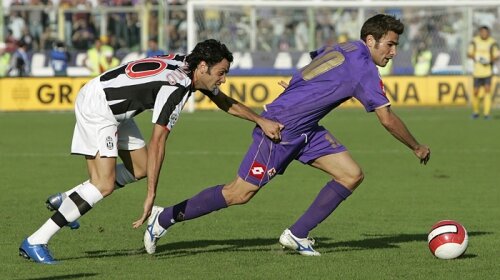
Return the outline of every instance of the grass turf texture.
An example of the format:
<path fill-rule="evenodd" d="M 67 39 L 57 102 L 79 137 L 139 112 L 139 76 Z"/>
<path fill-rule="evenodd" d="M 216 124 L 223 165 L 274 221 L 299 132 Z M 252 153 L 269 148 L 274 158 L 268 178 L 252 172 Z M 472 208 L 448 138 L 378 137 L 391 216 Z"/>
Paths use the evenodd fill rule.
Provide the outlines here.
<path fill-rule="evenodd" d="M 354 194 L 311 233 L 317 240 L 316 249 L 323 254 L 318 258 L 308 258 L 282 250 L 276 242 L 283 229 L 291 225 L 308 206 L 329 178 L 321 172 L 296 162 L 289 167 L 284 176 L 279 176 L 268 185 L 247 205 L 233 207 L 198 219 L 175 225 L 159 243 L 156 256 L 149 256 L 143 251 L 142 238 L 145 226 L 138 230 L 131 229 L 132 222 L 140 216 L 146 189 L 145 180 L 131 185 L 107 198 L 81 219 L 82 227 L 75 232 L 64 227 L 49 243 L 51 251 L 61 263 L 53 266 L 35 264 L 17 256 L 19 243 L 40 226 L 50 215 L 43 203 L 49 194 L 68 189 L 85 180 L 87 175 L 84 158 L 68 155 L 74 120 L 73 113 L 0 113 L 0 126 L 2 133 L 0 140 L 0 200 L 2 279 L 284 279 L 500 279 L 498 244 L 500 225 L 500 190 L 498 186 L 500 159 L 500 121 L 498 117 L 489 121 L 469 119 L 470 110 L 461 108 L 427 108 L 417 109 L 395 108 L 420 142 L 430 145 L 433 154 L 428 166 L 421 166 L 413 153 L 387 133 L 372 114 L 366 114 L 360 109 L 339 109 L 321 122 L 347 146 L 365 173 L 365 180 Z M 167 144 L 167 156 L 161 176 L 156 205 L 167 206 L 192 196 L 206 187 L 232 180 L 250 141 L 251 123 L 227 116 L 222 112 L 197 112 L 182 115 Z M 426 240 L 431 225 L 442 219 L 456 219 L 469 231 L 469 248 L 462 258 L 450 261 L 438 260 L 429 253 Z M 147 140 L 151 132 L 150 113 L 145 113 L 136 119 Z"/>

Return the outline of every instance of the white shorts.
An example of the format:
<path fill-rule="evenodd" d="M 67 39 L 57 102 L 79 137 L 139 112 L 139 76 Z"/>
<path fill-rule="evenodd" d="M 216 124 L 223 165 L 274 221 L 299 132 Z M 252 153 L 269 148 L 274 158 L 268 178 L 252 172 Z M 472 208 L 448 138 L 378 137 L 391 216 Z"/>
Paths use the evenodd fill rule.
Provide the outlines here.
<path fill-rule="evenodd" d="M 98 78 L 88 82 L 79 92 L 75 104 L 75 109 L 76 123 L 72 140 L 71 153 L 84 155 L 95 156 L 99 153 L 103 157 L 118 157 L 118 150 L 136 150 L 146 146 L 145 142 L 134 120 L 132 119 L 127 119 L 121 122 L 117 121 L 108 105 L 104 92 Z"/>

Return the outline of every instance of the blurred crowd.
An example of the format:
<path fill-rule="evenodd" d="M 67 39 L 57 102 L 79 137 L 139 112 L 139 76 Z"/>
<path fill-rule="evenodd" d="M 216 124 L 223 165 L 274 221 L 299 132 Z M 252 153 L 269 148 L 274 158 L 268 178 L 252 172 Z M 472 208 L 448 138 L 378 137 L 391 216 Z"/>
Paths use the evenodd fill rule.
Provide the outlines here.
<path fill-rule="evenodd" d="M 140 50 L 141 23 L 139 12 L 133 9 L 139 4 L 144 5 L 158 6 L 158 0 L 11 0 L 9 6 L 4 9 L 4 22 L 5 42 L 9 51 L 15 50 L 15 42 L 22 41 L 27 45 L 28 50 L 37 51 L 49 50 L 61 35 L 57 33 L 62 28 L 64 35 L 64 43 L 69 49 L 86 50 L 92 46 L 95 39 L 104 35 L 108 36 L 109 45 L 116 49 L 125 48 L 129 50 Z M 177 32 L 182 32 L 182 24 L 186 18 L 184 9 L 181 14 L 175 9 L 171 14 L 170 18 L 172 42 L 181 37 Z M 158 36 L 158 9 L 148 12 L 148 36 L 153 37 Z M 181 5 L 186 1 L 167 1 L 169 5 Z M 59 22 L 59 11 L 62 11 L 64 22 Z M 106 8 L 120 8 L 124 11 L 106 10 Z M 105 22 L 101 19 L 106 15 Z M 105 9 L 106 13 L 101 12 Z"/>
<path fill-rule="evenodd" d="M 3 2 L 4 24 L 3 29 L 4 41 L 0 46 L 1 63 L 0 70 L 0 76 L 13 75 L 29 75 L 29 59 L 31 54 L 39 52 L 45 52 L 58 58 L 55 64 L 60 66 L 69 63 L 69 52 L 88 52 L 86 62 L 96 59 L 91 50 L 100 49 L 102 44 L 105 51 L 98 52 L 101 57 L 114 56 L 116 52 L 147 51 L 141 44 L 142 28 L 144 24 L 140 18 L 140 9 L 137 5 L 144 5 L 157 8 L 149 8 L 147 16 L 147 23 L 148 48 L 158 43 L 159 23 L 159 0 L 12 0 Z M 187 39 L 185 1 L 168 0 L 164 3 L 178 9 L 170 9 L 168 22 L 162 30 L 166 30 L 167 46 L 169 50 L 178 51 L 185 51 Z M 95 66 L 89 66 L 90 72 L 96 74 Z"/>
<path fill-rule="evenodd" d="M 114 56 L 118 52 L 145 52 L 153 46 L 173 52 L 187 52 L 187 24 L 185 0 L 116 0 L 4 0 L 4 43 L 0 44 L 0 55 L 10 54 L 10 69 L 15 65 L 26 65 L 22 71 L 18 67 L 17 73 L 29 73 L 29 63 L 17 63 L 29 59 L 33 52 L 53 52 L 57 50 L 67 52 L 87 52 L 98 44 L 106 45 L 106 55 Z M 359 38 L 360 23 L 364 20 L 357 8 L 332 8 L 312 9 L 260 7 L 252 14 L 248 8 L 212 8 L 208 6 L 195 12 L 197 40 L 212 38 L 225 42 L 232 51 L 249 52 L 306 52 L 325 44 L 339 43 Z M 462 8 L 443 7 L 430 9 L 396 8 L 377 10 L 365 9 L 364 16 L 380 12 L 394 14 L 403 20 L 407 29 L 400 39 L 400 53 L 394 63 L 397 67 L 386 67 L 384 74 L 410 74 L 425 75 L 430 73 L 430 67 L 441 53 L 446 53 L 449 63 L 464 63 L 463 58 L 470 37 L 477 26 L 485 25 L 490 27 L 494 38 L 500 39 L 500 18 L 498 8 L 475 10 L 473 14 L 474 26 L 469 26 Z M 148 5 L 147 23 L 143 21 L 137 5 Z M 143 24 L 147 24 L 148 46 L 142 44 Z M 160 4 L 169 5 L 165 16 L 159 8 Z M 0 65 L 0 76 L 2 69 L 8 68 Z M 68 57 L 64 54 L 57 57 Z M 17 62 L 12 62 L 15 56 Z"/>

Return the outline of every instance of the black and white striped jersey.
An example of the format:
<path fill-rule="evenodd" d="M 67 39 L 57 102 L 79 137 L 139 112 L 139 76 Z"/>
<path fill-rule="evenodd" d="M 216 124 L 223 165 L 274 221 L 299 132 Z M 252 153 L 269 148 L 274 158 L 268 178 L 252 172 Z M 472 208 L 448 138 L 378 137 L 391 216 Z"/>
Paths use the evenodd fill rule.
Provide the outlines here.
<path fill-rule="evenodd" d="M 185 56 L 177 54 L 173 55 L 160 56 L 136 60 L 103 73 L 99 78 L 101 83 L 109 106 L 117 121 L 131 118 L 146 110 L 150 109 L 153 111 L 152 122 L 166 127 L 170 130 L 174 125 L 188 99 L 194 90 L 191 77 L 184 69 L 186 69 L 184 60 Z"/>

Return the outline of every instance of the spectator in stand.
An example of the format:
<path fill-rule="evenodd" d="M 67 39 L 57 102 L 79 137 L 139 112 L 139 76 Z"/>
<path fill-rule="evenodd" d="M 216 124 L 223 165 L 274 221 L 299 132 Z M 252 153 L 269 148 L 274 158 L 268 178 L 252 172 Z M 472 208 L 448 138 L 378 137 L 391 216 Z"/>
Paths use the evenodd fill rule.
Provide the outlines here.
<path fill-rule="evenodd" d="M 0 42 L 0 77 L 4 77 L 7 76 L 7 73 L 9 69 L 10 63 L 11 55 L 6 49 L 6 45 L 4 42 Z"/>
<path fill-rule="evenodd" d="M 126 44 L 124 47 L 134 50 L 139 50 L 140 48 L 140 42 L 141 30 L 138 13 L 128 13 L 126 17 L 127 19 L 127 29 Z"/>
<path fill-rule="evenodd" d="M 15 11 L 11 11 L 10 16 L 9 15 L 7 26 L 8 24 L 8 29 L 12 31 L 12 35 L 16 41 L 18 41 L 22 38 L 23 31 L 26 26 L 26 22 L 24 18 L 22 17 L 20 12 Z"/>
<path fill-rule="evenodd" d="M 110 15 L 110 19 L 108 28 L 109 32 L 115 35 L 118 43 L 120 47 L 126 47 L 129 40 L 129 36 L 127 28 L 128 26 L 127 20 L 128 14 L 121 12 L 115 12 L 108 14 Z M 113 0 L 110 5 L 116 7 L 131 6 L 130 1 L 124 0 Z"/>
<path fill-rule="evenodd" d="M 31 6 L 28 12 L 28 16 L 29 34 L 32 39 L 32 44 L 35 50 L 40 50 L 40 39 L 42 35 L 43 31 L 44 23 L 44 17 L 45 17 L 43 9 L 44 5 L 40 0 L 31 0 L 29 4 Z M 26 44 L 28 42 L 25 40 Z"/>
<path fill-rule="evenodd" d="M 91 76 L 96 76 L 104 72 L 101 68 L 101 62 L 103 58 L 105 52 L 109 52 L 113 53 L 113 48 L 106 44 L 108 41 L 106 36 L 101 36 L 101 38 L 96 39 L 92 48 L 87 51 L 87 55 L 86 59 L 85 64 L 91 72 Z"/>
<path fill-rule="evenodd" d="M 318 46 L 325 45 L 329 45 L 335 43 L 336 32 L 335 27 L 330 21 L 330 16 L 326 13 L 319 12 L 318 16 L 317 14 L 317 19 L 315 32 L 316 44 Z"/>
<path fill-rule="evenodd" d="M 23 29 L 23 33 L 19 41 L 23 41 L 26 46 L 26 50 L 27 52 L 31 52 L 33 50 L 34 44 L 36 44 L 34 39 L 29 30 L 27 26 Z"/>
<path fill-rule="evenodd" d="M 96 32 L 94 28 L 88 24 L 88 22 L 84 19 L 80 19 L 74 22 L 74 26 L 72 38 L 72 43 L 73 47 L 77 50 L 88 50 L 92 45 L 96 37 Z"/>
<path fill-rule="evenodd" d="M 309 49 L 309 31 L 307 19 L 304 17 L 300 17 L 296 23 L 294 31 L 294 38 L 295 46 L 296 50 L 301 51 L 305 51 Z"/>
<path fill-rule="evenodd" d="M 282 36 L 285 32 L 287 21 L 287 16 L 284 11 L 278 9 L 275 16 L 270 19 L 269 20 L 271 24 L 272 28 L 272 33 L 273 35 L 271 45 L 274 50 L 275 50 L 279 49 L 280 41 L 282 37 Z"/>
<path fill-rule="evenodd" d="M 73 24 L 72 16 L 73 15 L 69 12 L 64 12 L 64 31 L 65 45 L 68 47 L 72 47 Z M 63 11 L 69 9 L 73 8 L 74 6 L 73 0 L 59 0 L 59 8 L 63 10 Z"/>
<path fill-rule="evenodd" d="M 7 33 L 5 40 L 6 47 L 6 51 L 10 53 L 14 53 L 15 52 L 17 48 L 17 44 L 18 40 L 13 36 L 13 33 L 11 29 L 9 29 L 8 28 Z"/>
<path fill-rule="evenodd" d="M 67 74 L 67 69 L 68 63 L 70 59 L 70 55 L 68 51 L 66 49 L 64 42 L 60 41 L 59 41 L 54 44 L 54 46 L 50 54 L 50 64 L 52 68 L 54 71 L 55 76 L 66 76 Z"/>
<path fill-rule="evenodd" d="M 152 57 L 166 54 L 166 52 L 158 47 L 158 43 L 156 38 L 150 38 L 148 42 L 148 49 L 146 52 L 146 57 Z"/>
<path fill-rule="evenodd" d="M 120 65 L 120 60 L 116 57 L 114 55 L 112 50 L 110 49 L 106 49 L 108 50 L 104 50 L 100 60 L 100 68 L 101 74 Z"/>
<path fill-rule="evenodd" d="M 414 75 L 417 76 L 427 76 L 430 72 L 432 64 L 432 57 L 433 57 L 432 53 L 427 46 L 427 44 L 423 41 L 419 43 L 412 56 L 412 62 L 414 70 Z"/>
<path fill-rule="evenodd" d="M 30 64 L 29 57 L 28 57 L 26 44 L 22 41 L 19 41 L 17 50 L 14 53 L 12 57 L 10 67 L 8 71 L 9 75 L 12 76 L 24 77 L 30 75 Z"/>
<path fill-rule="evenodd" d="M 58 42 L 57 35 L 56 31 L 50 26 L 46 26 L 44 32 L 40 39 L 40 50 L 47 50 L 52 49 L 54 45 Z"/>

